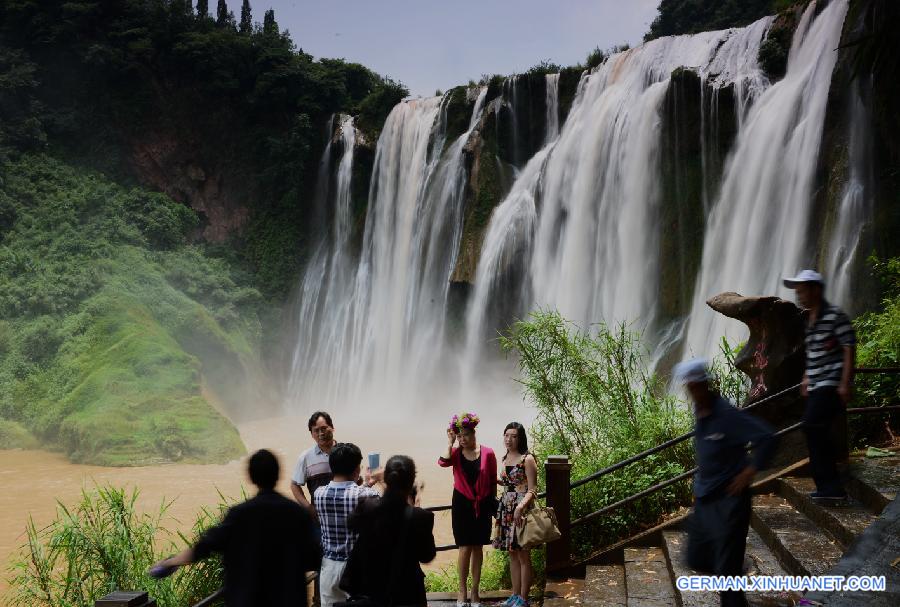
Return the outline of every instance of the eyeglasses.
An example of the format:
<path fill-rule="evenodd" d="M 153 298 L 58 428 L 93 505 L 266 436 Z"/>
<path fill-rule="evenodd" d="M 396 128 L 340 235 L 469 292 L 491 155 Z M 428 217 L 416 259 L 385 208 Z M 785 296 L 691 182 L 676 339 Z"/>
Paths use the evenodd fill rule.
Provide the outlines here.
<path fill-rule="evenodd" d="M 311 429 L 311 433 L 316 434 L 325 434 L 325 433 L 333 431 L 333 428 L 326 426 L 324 427 L 319 427 L 313 428 Z"/>

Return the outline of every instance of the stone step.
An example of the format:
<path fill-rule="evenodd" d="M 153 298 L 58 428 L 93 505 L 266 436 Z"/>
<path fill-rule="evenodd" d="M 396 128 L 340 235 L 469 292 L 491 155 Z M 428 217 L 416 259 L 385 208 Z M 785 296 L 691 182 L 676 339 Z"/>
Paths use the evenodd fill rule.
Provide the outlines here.
<path fill-rule="evenodd" d="M 547 581 L 544 590 L 544 599 L 543 603 L 544 607 L 580 607 L 583 603 L 583 593 L 585 580 L 574 578 L 560 581 Z"/>
<path fill-rule="evenodd" d="M 849 494 L 869 508 L 876 514 L 880 514 L 884 509 L 900 492 L 900 454 L 882 458 L 852 458 L 849 469 L 850 476 L 845 486 Z"/>
<path fill-rule="evenodd" d="M 624 566 L 612 565 L 587 566 L 582 599 L 582 603 L 587 607 L 626 607 L 627 603 L 625 572 Z"/>
<path fill-rule="evenodd" d="M 842 553 L 842 548 L 838 542 L 826 534 L 812 521 L 792 506 L 785 498 L 775 495 L 758 495 L 753 498 L 753 510 L 751 518 L 751 524 L 776 556 L 779 562 L 790 575 L 824 575 L 836 564 Z"/>
<path fill-rule="evenodd" d="M 863 504 L 852 498 L 831 502 L 811 499 L 809 493 L 815 490 L 815 484 L 811 478 L 786 477 L 778 480 L 778 493 L 785 498 L 799 511 L 838 540 L 845 549 L 877 518 Z"/>
<path fill-rule="evenodd" d="M 625 548 L 624 553 L 625 575 L 627 594 L 627 607 L 676 607 L 675 589 L 670 575 L 662 548 L 658 547 L 649 548 Z"/>
<path fill-rule="evenodd" d="M 746 575 L 751 576 L 766 575 L 764 576 L 786 575 L 775 556 L 755 530 L 750 529 L 748 533 L 744 567 Z M 683 553 L 687 540 L 687 533 L 679 530 L 663 532 L 664 547 L 673 579 L 683 575 L 696 575 L 697 572 L 687 567 L 683 560 Z M 680 592 L 676 587 L 675 591 L 680 607 L 712 607 L 719 604 L 718 592 Z M 766 605 L 791 604 L 775 593 L 747 593 L 746 598 L 751 605 Z"/>

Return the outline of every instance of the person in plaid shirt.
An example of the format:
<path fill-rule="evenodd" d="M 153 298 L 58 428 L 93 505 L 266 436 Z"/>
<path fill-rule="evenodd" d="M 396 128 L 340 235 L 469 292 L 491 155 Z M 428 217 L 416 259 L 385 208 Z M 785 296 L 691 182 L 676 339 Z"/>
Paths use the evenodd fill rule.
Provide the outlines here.
<path fill-rule="evenodd" d="M 362 498 L 381 495 L 372 486 L 377 480 L 377 473 L 368 478 L 364 484 L 359 484 L 362 456 L 361 449 L 352 443 L 337 443 L 328 457 L 333 477 L 329 484 L 318 488 L 314 494 L 314 504 L 317 511 L 322 532 L 323 557 L 320 574 L 320 585 L 321 607 L 332 607 L 334 603 L 349 598 L 347 593 L 338 587 L 348 559 L 358 536 L 348 529 L 347 520 Z"/>

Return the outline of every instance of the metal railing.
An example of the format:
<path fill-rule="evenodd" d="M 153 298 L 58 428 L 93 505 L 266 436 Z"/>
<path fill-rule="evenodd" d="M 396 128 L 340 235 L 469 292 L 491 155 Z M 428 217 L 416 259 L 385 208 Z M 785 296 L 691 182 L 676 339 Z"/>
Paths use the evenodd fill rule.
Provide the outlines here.
<path fill-rule="evenodd" d="M 570 505 L 570 495 L 562 493 L 562 487 L 566 487 L 570 491 L 618 470 L 686 440 L 695 434 L 691 431 L 584 477 L 570 482 L 558 477 L 554 481 L 548 471 L 547 478 L 547 492 L 555 499 L 548 499 L 548 505 L 554 507 L 563 537 L 552 544 L 548 545 L 547 562 L 548 571 L 564 568 L 571 563 L 570 547 L 571 543 L 570 531 L 574 527 L 582 525 L 693 476 L 698 469 L 694 468 L 578 518 L 573 520 L 559 515 L 568 513 Z M 883 414 L 900 410 L 900 404 L 876 407 L 862 407 L 845 409 L 847 414 Z M 800 387 L 801 384 L 797 384 L 752 403 L 741 410 L 746 411 L 786 395 Z M 900 367 L 882 367 L 880 368 L 856 368 L 854 373 L 878 373 L 889 374 L 900 373 Z M 781 429 L 774 433 L 777 438 L 802 428 L 804 422 L 800 421 Z"/>

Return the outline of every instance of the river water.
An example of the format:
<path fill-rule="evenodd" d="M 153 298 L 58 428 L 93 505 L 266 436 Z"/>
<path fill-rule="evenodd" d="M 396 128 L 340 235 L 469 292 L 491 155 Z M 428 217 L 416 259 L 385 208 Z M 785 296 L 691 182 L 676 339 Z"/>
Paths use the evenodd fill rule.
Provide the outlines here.
<path fill-rule="evenodd" d="M 219 492 L 228 497 L 239 498 L 242 487 L 251 492 L 252 487 L 246 477 L 244 460 L 238 460 L 222 465 L 163 465 L 127 468 L 114 468 L 74 464 L 61 454 L 42 451 L 13 450 L 0 452 L 0 556 L 3 574 L 0 580 L 0 602 L 8 587 L 6 567 L 10 557 L 25 543 L 25 526 L 30 515 L 39 528 L 55 517 L 57 500 L 68 505 L 76 503 L 83 487 L 91 488 L 96 484 L 139 489 L 138 510 L 154 513 L 163 501 L 174 500 L 164 525 L 170 531 L 189 530 L 197 512 L 204 506 L 215 506 L 219 501 Z M 452 491 L 452 471 L 437 466 L 436 460 L 446 446 L 446 421 L 436 416 L 402 420 L 362 421 L 360 416 L 335 416 L 336 440 L 355 442 L 366 453 L 380 451 L 382 465 L 391 454 L 401 453 L 413 457 L 417 464 L 419 479 L 425 481 L 422 506 L 449 504 Z M 278 455 L 283 469 L 278 490 L 290 496 L 289 477 L 298 455 L 312 444 L 305 417 L 279 417 L 238 425 L 249 452 L 266 446 Z M 483 420 L 478 439 L 502 454 L 502 430 L 508 419 Z M 449 512 L 436 514 L 435 538 L 438 545 L 453 543 Z M 435 569 L 450 565 L 455 561 L 456 551 L 441 552 L 428 568 Z"/>

